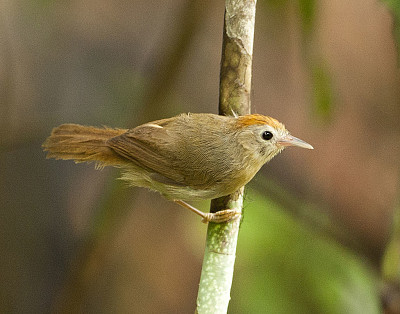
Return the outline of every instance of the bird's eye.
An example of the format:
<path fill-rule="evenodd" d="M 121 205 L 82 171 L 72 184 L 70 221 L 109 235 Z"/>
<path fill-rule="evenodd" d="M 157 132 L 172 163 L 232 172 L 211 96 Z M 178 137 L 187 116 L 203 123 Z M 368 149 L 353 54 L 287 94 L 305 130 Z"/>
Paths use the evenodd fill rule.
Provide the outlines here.
<path fill-rule="evenodd" d="M 265 140 L 270 140 L 273 136 L 273 134 L 269 131 L 264 131 L 262 134 L 262 138 Z"/>

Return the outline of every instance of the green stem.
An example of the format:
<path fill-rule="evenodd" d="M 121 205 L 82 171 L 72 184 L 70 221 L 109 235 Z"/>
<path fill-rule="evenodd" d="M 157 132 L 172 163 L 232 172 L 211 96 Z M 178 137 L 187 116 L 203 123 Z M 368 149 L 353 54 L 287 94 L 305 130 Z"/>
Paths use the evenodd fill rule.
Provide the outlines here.
<path fill-rule="evenodd" d="M 218 224 L 214 223 L 209 223 L 204 257 L 197 301 L 197 313 L 226 313 L 230 298 L 230 291 L 232 282 L 237 242 L 240 223 L 240 218 L 231 222 Z M 244 187 L 236 193 L 236 197 L 228 196 L 224 198 L 220 198 L 212 201 L 212 209 L 231 208 L 241 212 L 243 202 L 243 193 Z"/>
<path fill-rule="evenodd" d="M 256 0 L 226 0 L 220 79 L 219 113 L 223 115 L 237 114 L 242 115 L 250 113 L 250 100 L 253 44 Z M 227 223 L 217 224 L 209 223 L 205 251 L 197 301 L 196 313 L 226 313 L 229 304 L 238 235 L 241 220 L 237 219 Z M 218 199 L 211 200 L 211 212 L 226 209 L 232 209 L 242 212 L 244 186 L 235 193 Z"/>

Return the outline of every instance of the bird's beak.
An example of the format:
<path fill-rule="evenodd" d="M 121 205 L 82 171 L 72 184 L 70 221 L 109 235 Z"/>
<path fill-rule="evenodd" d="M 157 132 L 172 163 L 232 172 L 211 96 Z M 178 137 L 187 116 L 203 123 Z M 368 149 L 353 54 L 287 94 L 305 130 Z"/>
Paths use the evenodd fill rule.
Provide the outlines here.
<path fill-rule="evenodd" d="M 309 144 L 302 140 L 290 135 L 287 135 L 281 139 L 277 141 L 279 145 L 284 146 L 295 146 L 310 149 L 314 149 L 312 145 Z"/>

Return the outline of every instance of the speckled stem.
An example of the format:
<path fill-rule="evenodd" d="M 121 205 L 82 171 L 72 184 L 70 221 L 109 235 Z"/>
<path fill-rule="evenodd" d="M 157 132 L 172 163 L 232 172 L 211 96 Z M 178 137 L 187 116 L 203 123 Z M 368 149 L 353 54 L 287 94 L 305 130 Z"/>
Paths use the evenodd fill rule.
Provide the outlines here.
<path fill-rule="evenodd" d="M 236 114 L 240 115 L 249 114 L 251 106 L 250 101 L 253 44 L 256 0 L 226 0 L 225 17 L 220 78 L 220 90 L 219 113 L 225 115 Z M 230 299 L 230 291 L 232 282 L 237 242 L 240 224 L 240 218 L 223 224 L 208 223 L 207 238 L 198 295 L 196 313 L 226 313 Z M 222 198 L 211 200 L 211 212 L 226 209 L 234 209 L 242 212 L 244 186 L 235 193 Z"/>
<path fill-rule="evenodd" d="M 249 114 L 251 110 L 250 91 L 251 93 L 252 61 L 255 16 L 256 1 L 246 0 L 227 0 L 226 3 L 222 53 L 220 75 L 219 113 L 223 115 L 232 115 L 232 111 L 239 115 Z"/>
<path fill-rule="evenodd" d="M 218 224 L 214 223 L 209 223 L 204 257 L 198 295 L 196 313 L 226 313 L 230 299 L 230 291 L 232 283 L 233 274 L 237 241 L 240 223 L 240 218 L 231 222 Z M 241 211 L 243 203 L 243 193 L 244 187 L 235 194 L 213 200 L 211 204 L 212 211 L 229 208 Z"/>

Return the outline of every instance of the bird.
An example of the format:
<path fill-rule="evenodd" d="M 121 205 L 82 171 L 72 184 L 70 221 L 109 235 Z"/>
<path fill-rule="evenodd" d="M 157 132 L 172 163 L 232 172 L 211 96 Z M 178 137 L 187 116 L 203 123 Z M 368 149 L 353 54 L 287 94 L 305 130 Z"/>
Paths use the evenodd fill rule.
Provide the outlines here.
<path fill-rule="evenodd" d="M 190 205 L 188 201 L 218 198 L 233 193 L 250 181 L 265 163 L 289 146 L 295 146 L 308 149 L 314 149 L 311 145 L 291 135 L 284 125 L 274 118 L 259 114 L 252 114 L 240 116 L 226 116 L 207 113 L 184 113 L 173 117 L 149 122 L 130 129 L 85 126 L 77 124 L 63 124 L 53 129 L 50 135 L 41 146 L 47 153 L 46 158 L 73 160 L 77 163 L 86 162 L 95 162 L 97 168 L 112 166 L 122 169 L 121 179 L 133 186 L 143 187 L 156 191 L 165 197 L 201 216 L 203 222 L 224 223 L 240 216 L 240 212 L 230 209 L 222 210 L 215 213 L 205 213 Z"/>

